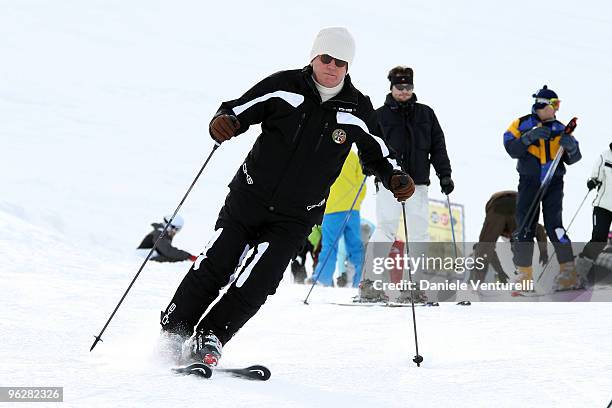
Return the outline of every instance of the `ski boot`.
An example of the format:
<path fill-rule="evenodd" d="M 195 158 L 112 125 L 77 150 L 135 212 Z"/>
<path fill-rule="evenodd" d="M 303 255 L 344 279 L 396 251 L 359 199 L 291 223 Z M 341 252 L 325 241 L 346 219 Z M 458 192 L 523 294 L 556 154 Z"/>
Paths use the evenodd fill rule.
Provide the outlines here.
<path fill-rule="evenodd" d="M 294 283 L 299 284 L 304 284 L 307 276 L 306 270 L 304 262 L 302 258 L 298 256 L 296 259 L 291 262 L 291 269 L 294 279 Z"/>
<path fill-rule="evenodd" d="M 385 293 L 384 290 L 376 289 L 374 286 L 374 280 L 366 279 L 361 281 L 359 285 L 358 295 L 353 299 L 354 302 L 359 303 L 367 303 L 388 302 L 389 298 Z"/>
<path fill-rule="evenodd" d="M 421 303 L 423 304 L 434 303 L 438 302 L 428 302 L 428 299 L 424 291 L 420 290 L 412 290 L 414 303 L 417 304 Z M 395 302 L 398 303 L 411 303 L 411 290 L 402 290 L 399 295 Z"/>
<path fill-rule="evenodd" d="M 522 291 L 530 291 L 525 288 L 532 287 L 533 283 L 533 267 L 531 266 L 524 267 L 520 266 L 517 266 L 517 282 L 520 282 L 525 289 Z"/>
<path fill-rule="evenodd" d="M 525 293 L 533 292 L 533 284 L 533 266 L 516 266 L 517 270 L 515 272 L 514 282 L 521 283 L 522 290 L 513 291 L 511 294 L 512 297 L 520 296 Z"/>
<path fill-rule="evenodd" d="M 188 349 L 186 351 L 191 360 L 195 360 L 197 362 L 202 362 L 208 366 L 213 367 L 217 366 L 222 354 L 222 345 L 220 341 L 212 331 L 207 331 L 199 330 L 186 344 Z"/>
<path fill-rule="evenodd" d="M 594 261 L 587 257 L 579 256 L 576 262 L 576 271 L 582 287 L 586 287 L 588 282 L 588 277 L 594 266 Z"/>
<path fill-rule="evenodd" d="M 560 264 L 560 268 L 559 273 L 555 278 L 553 289 L 557 291 L 573 290 L 582 288 L 584 286 L 578 276 L 575 265 L 573 261 L 569 261 Z"/>
<path fill-rule="evenodd" d="M 341 275 L 337 277 L 336 282 L 337 286 L 340 287 L 346 287 L 348 282 L 348 278 L 346 273 L 342 273 Z"/>

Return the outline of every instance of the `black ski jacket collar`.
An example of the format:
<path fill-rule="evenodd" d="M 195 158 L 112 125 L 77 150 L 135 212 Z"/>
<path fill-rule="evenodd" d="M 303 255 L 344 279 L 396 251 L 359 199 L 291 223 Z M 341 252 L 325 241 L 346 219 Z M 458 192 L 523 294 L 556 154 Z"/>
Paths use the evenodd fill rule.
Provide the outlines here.
<path fill-rule="evenodd" d="M 396 101 L 393 97 L 391 93 L 389 93 L 386 97 L 385 102 L 384 104 L 394 111 L 400 109 L 405 108 L 414 107 L 414 105 L 417 101 L 417 96 L 414 92 L 412 96 L 408 101 L 407 101 L 403 103 Z"/>

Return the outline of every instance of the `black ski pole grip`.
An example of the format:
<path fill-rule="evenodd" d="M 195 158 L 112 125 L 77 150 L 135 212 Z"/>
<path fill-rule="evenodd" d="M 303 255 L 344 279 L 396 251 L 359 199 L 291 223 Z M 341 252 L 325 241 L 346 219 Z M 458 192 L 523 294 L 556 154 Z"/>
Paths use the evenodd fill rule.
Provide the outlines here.
<path fill-rule="evenodd" d="M 405 186 L 409 184 L 409 179 L 408 175 L 401 175 L 400 178 L 400 186 Z"/>

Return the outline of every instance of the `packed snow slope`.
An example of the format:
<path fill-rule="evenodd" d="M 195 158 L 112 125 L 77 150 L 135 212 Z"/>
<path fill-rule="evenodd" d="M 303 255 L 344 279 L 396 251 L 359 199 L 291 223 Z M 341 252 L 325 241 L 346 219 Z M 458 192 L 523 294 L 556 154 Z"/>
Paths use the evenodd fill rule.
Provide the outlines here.
<path fill-rule="evenodd" d="M 188 267 L 187 263 L 167 265 L 149 263 L 93 353 L 88 348 L 142 261 L 133 251 L 153 222 L 172 212 L 213 146 L 206 129 L 221 100 L 236 98 L 258 80 L 278 70 L 305 66 L 314 34 L 323 26 L 347 25 L 357 40 L 357 56 L 350 72 L 355 84 L 379 106 L 388 90 L 387 70 L 398 63 L 413 66 L 418 99 L 434 108 L 445 131 L 456 187 L 451 199 L 466 206 L 467 240 L 477 238 L 486 200 L 495 191 L 516 188 L 518 177 L 502 145 L 502 134 L 512 120 L 530 111 L 532 93 L 545 83 L 559 93 L 562 103 L 559 118 L 564 122 L 577 115 L 583 160 L 567 169 L 564 218 L 568 221 L 587 191 L 584 184 L 597 153 L 608 147 L 608 95 L 612 94 L 611 70 L 612 6 L 604 2 L 443 2 L 342 3 L 320 2 L 209 3 L 193 1 L 24 1 L 0 3 L 0 142 L 4 153 L 0 165 L 0 339 L 0 386 L 65 386 L 64 406 L 192 406 L 201 403 L 213 406 L 321 406 L 518 407 L 605 406 L 612 397 L 611 309 L 608 304 L 476 304 L 467 309 L 448 304 L 436 309 L 417 309 L 420 350 L 426 361 L 419 369 L 410 361 L 415 354 L 410 309 L 338 307 L 328 302 L 351 299 L 352 290 L 315 288 L 310 307 L 301 303 L 307 290 L 285 278 L 278 292 L 226 347 L 222 363 L 228 367 L 262 363 L 273 369 L 268 383 L 252 383 L 221 376 L 209 382 L 172 376 L 158 340 L 158 319 Z M 181 211 L 187 224 L 174 243 L 192 252 L 200 251 L 209 237 L 229 182 L 257 135 L 256 128 L 220 147 Z M 585 206 L 569 234 L 576 240 L 588 240 L 590 233 L 590 209 Z M 374 188 L 370 186 L 362 214 L 374 221 Z M 442 198 L 434 175 L 430 196 Z"/>

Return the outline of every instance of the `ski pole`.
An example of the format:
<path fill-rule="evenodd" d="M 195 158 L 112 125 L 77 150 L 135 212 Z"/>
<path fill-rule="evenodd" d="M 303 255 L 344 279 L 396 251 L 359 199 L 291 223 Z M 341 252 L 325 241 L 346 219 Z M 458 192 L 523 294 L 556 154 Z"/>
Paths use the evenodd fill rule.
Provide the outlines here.
<path fill-rule="evenodd" d="M 446 195 L 447 199 L 447 202 L 449 213 L 451 228 L 452 238 L 454 250 L 455 258 L 455 266 L 457 261 L 458 255 L 458 250 L 455 233 L 454 226 L 454 220 L 452 214 L 450 199 L 448 194 Z M 472 303 L 468 300 L 461 300 L 461 301 L 457 303 L 457 305 L 466 306 L 472 305 L 470 304 Z"/>
<path fill-rule="evenodd" d="M 528 236 L 534 221 L 539 212 L 539 206 L 547 190 L 553 175 L 556 170 L 564 152 L 563 148 L 559 147 L 557 153 L 542 182 L 527 212 L 526 216 L 516 234 L 517 238 L 524 238 Z"/>
<path fill-rule="evenodd" d="M 99 336 L 94 336 L 95 340 L 90 348 L 90 352 L 94 349 L 98 342 L 102 341 L 102 335 L 111 321 L 141 272 L 155 250 L 159 242 L 165 234 L 168 228 L 194 186 L 215 152 L 220 145 L 217 141 L 210 153 L 185 194 L 175 210 L 172 216 L 168 221 L 142 264 L 118 303 L 102 329 L 98 335 Z"/>
<path fill-rule="evenodd" d="M 575 213 L 569 224 L 565 232 L 568 233 L 573 223 L 584 204 L 591 191 L 592 190 L 589 190 L 583 199 Z M 556 247 L 554 247 L 552 255 L 549 258 L 548 262 L 546 263 L 542 272 L 538 278 L 536 282 L 536 283 L 540 282 L 541 279 L 544 275 L 550 264 L 553 257 L 555 256 L 556 252 Z"/>
<path fill-rule="evenodd" d="M 449 213 L 451 228 L 452 235 L 452 239 L 454 247 L 455 259 L 459 258 L 458 257 L 458 252 L 455 234 L 453 218 L 451 209 L 451 205 L 449 196 L 447 193 L 446 198 L 447 196 L 447 201 Z"/>
<path fill-rule="evenodd" d="M 405 204 L 405 200 L 401 202 L 402 207 L 403 221 L 404 230 L 406 242 L 405 243 L 405 250 L 406 256 L 405 263 L 403 267 L 408 269 L 408 274 L 410 286 L 410 297 L 412 314 L 413 326 L 416 354 L 413 359 L 418 368 L 423 361 L 423 357 L 419 354 L 418 345 L 418 341 L 416 319 L 415 309 L 414 302 L 414 285 L 410 268 L 409 257 L 409 245 L 407 224 Z M 402 177 L 401 181 L 401 185 L 405 185 L 409 182 L 407 177 Z"/>
<path fill-rule="evenodd" d="M 336 247 L 343 232 L 345 227 L 349 220 L 354 207 L 359 197 L 367 179 L 367 174 L 363 180 L 354 199 L 348 212 L 343 222 L 335 239 L 332 247 Z M 318 280 L 320 274 L 315 277 L 315 278 L 307 295 L 303 302 L 308 306 L 308 299 L 314 288 Z M 320 272 L 322 271 L 330 258 L 332 251 L 328 251 L 327 255 L 321 264 Z M 356 270 L 355 273 L 359 273 Z"/>

